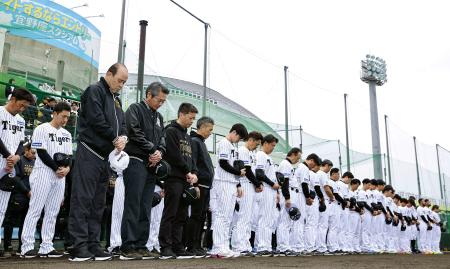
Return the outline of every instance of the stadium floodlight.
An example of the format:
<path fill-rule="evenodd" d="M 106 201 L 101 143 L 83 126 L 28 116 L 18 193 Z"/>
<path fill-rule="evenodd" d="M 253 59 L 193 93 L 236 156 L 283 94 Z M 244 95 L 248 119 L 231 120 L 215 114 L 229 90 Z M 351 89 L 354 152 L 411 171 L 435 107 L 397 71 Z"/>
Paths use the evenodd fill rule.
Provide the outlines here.
<path fill-rule="evenodd" d="M 378 118 L 377 102 L 376 93 L 376 85 L 381 86 L 387 82 L 386 67 L 386 63 L 384 59 L 377 57 L 373 55 L 367 54 L 364 60 L 361 61 L 361 70 L 360 79 L 365 82 L 369 84 L 370 106 L 371 121 L 372 141 L 373 162 L 374 174 L 374 178 L 382 178 L 381 148 L 380 141 Z"/>
<path fill-rule="evenodd" d="M 361 61 L 361 80 L 367 83 L 374 82 L 375 82 L 376 85 L 381 86 L 387 82 L 386 75 L 386 62 L 382 59 L 378 57 L 376 57 L 372 55 L 366 55 L 366 59 Z"/>

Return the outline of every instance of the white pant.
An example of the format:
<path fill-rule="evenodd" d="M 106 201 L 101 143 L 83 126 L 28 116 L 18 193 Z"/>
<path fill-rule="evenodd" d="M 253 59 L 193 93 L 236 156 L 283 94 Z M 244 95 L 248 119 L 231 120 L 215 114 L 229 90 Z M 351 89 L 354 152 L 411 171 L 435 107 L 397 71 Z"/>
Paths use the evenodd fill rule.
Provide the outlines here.
<path fill-rule="evenodd" d="M 354 211 L 350 211 L 348 217 L 348 227 L 349 235 L 347 247 L 349 251 L 360 252 L 361 252 L 360 242 L 361 228 L 361 217 L 359 213 Z"/>
<path fill-rule="evenodd" d="M 304 233 L 306 214 L 306 205 L 304 196 L 302 192 L 301 188 L 299 188 L 299 193 L 295 192 L 291 194 L 291 199 L 297 199 L 298 201 L 297 205 L 299 209 L 301 214 L 299 220 L 292 222 L 291 233 L 290 231 L 291 236 L 289 242 L 292 251 L 301 252 L 305 250 L 305 242 Z"/>
<path fill-rule="evenodd" d="M 275 219 L 276 210 L 276 198 L 277 192 L 268 185 L 264 183 L 264 188 L 259 206 L 259 210 L 262 215 L 259 219 L 258 224 L 255 235 L 255 246 L 258 252 L 261 251 L 272 251 L 272 237 L 273 227 Z"/>
<path fill-rule="evenodd" d="M 287 251 L 292 249 L 290 244 L 291 239 L 294 243 L 295 241 L 291 238 L 295 237 L 295 233 L 293 229 L 295 221 L 296 222 L 300 220 L 293 221 L 290 217 L 288 212 L 286 208 L 285 201 L 284 197 L 281 197 L 280 202 L 281 209 L 279 221 L 277 231 L 277 250 L 283 252 Z M 290 198 L 291 204 L 298 207 L 299 203 L 299 188 L 290 188 L 289 193 L 290 191 Z"/>
<path fill-rule="evenodd" d="M 372 230 L 371 232 L 372 224 L 372 218 L 373 220 L 371 213 L 367 210 L 365 208 L 363 216 L 362 214 L 361 237 L 361 250 L 365 252 L 371 251 L 373 250 L 372 237 Z"/>
<path fill-rule="evenodd" d="M 320 252 L 326 252 L 327 250 L 327 241 L 326 243 L 327 233 L 330 226 L 330 215 L 332 215 L 333 206 L 334 205 L 327 200 L 325 201 L 326 209 L 324 212 L 319 212 L 318 230 L 317 234 L 316 241 L 317 250 Z"/>
<path fill-rule="evenodd" d="M 339 249 L 343 251 L 348 251 L 347 247 L 348 233 L 348 226 L 347 228 L 348 222 L 348 209 L 342 210 L 342 206 L 341 209 L 339 222 L 338 239 L 339 245 Z"/>
<path fill-rule="evenodd" d="M 0 190 L 0 227 L 2 227 L 3 222 L 6 212 L 8 205 L 11 192 L 7 192 Z M 1 239 L 0 237 L 0 241 L 1 243 Z"/>
<path fill-rule="evenodd" d="M 418 245 L 419 251 L 424 252 L 432 251 L 431 250 L 431 239 L 432 231 L 428 231 L 427 229 L 427 225 L 423 222 L 420 222 L 420 228 L 418 241 Z"/>
<path fill-rule="evenodd" d="M 54 250 L 53 243 L 52 241 L 54 236 L 55 226 L 57 217 L 64 198 L 65 182 L 65 178 L 58 178 L 55 173 L 55 172 L 48 168 L 34 168 L 30 176 L 30 186 L 32 195 L 30 199 L 29 208 L 24 223 L 22 235 L 22 240 L 21 253 L 24 254 L 34 248 L 36 226 L 42 211 L 45 207 L 45 213 L 41 230 L 42 242 L 40 245 L 39 254 L 46 254 Z"/>
<path fill-rule="evenodd" d="M 160 247 L 158 238 L 160 225 L 162 214 L 164 207 L 164 198 L 162 198 L 160 203 L 156 206 L 152 208 L 151 213 L 150 225 L 149 232 L 149 236 L 148 240 L 146 244 L 147 249 L 150 251 L 154 248 L 159 251 Z M 155 187 L 155 192 L 160 192 L 161 188 L 157 185 Z"/>
<path fill-rule="evenodd" d="M 231 243 L 233 251 L 239 252 L 248 251 L 252 251 L 251 246 L 249 240 L 251 236 L 251 230 L 252 210 L 254 202 L 255 194 L 256 194 L 254 184 L 246 180 L 240 183 L 243 190 L 243 196 L 239 200 L 239 211 L 234 212 L 235 225 L 233 225 L 232 232 Z"/>
<path fill-rule="evenodd" d="M 431 248 L 433 252 L 440 252 L 440 245 L 441 234 L 441 230 L 439 225 L 433 224 L 432 237 L 432 241 Z"/>
<path fill-rule="evenodd" d="M 112 208 L 111 224 L 110 241 L 110 246 L 108 247 L 108 251 L 112 251 L 115 247 L 120 247 L 122 243 L 121 236 L 121 226 L 123 214 L 124 206 L 124 202 L 125 188 L 123 178 L 120 174 L 116 179 L 114 187 L 114 194 Z"/>
<path fill-rule="evenodd" d="M 229 242 L 230 244 L 230 229 L 236 202 L 236 195 L 237 191 L 236 187 L 236 183 L 222 181 L 215 179 L 213 183 L 210 196 L 211 201 L 212 219 L 212 224 L 211 228 L 213 231 L 213 245 L 211 253 L 214 254 L 226 253 L 230 251 Z"/>
<path fill-rule="evenodd" d="M 316 248 L 316 236 L 318 228 L 319 211 L 318 210 L 318 200 L 314 198 L 314 203 L 310 206 L 306 205 L 306 219 L 304 231 L 305 245 L 305 251 L 310 252 L 314 251 Z"/>
<path fill-rule="evenodd" d="M 330 252 L 333 252 L 339 250 L 339 226 L 340 216 L 342 212 L 342 209 L 340 205 L 339 206 L 336 202 L 332 202 L 327 208 L 327 212 L 329 209 L 329 213 L 328 220 L 329 218 L 327 241 L 327 247 Z"/>

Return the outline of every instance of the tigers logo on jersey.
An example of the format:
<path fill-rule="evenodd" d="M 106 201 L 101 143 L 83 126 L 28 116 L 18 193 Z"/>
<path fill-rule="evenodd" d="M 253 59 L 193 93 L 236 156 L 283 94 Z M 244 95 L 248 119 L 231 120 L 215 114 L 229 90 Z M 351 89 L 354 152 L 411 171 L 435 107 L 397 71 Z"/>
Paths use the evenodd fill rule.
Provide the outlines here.
<path fill-rule="evenodd" d="M 1 123 L 3 127 L 2 129 L 5 130 L 11 130 L 13 134 L 16 134 L 18 132 L 23 132 L 23 131 L 25 124 L 23 122 L 19 121 L 18 120 L 17 125 L 9 123 L 11 122 L 9 121 L 2 121 Z"/>
<path fill-rule="evenodd" d="M 60 137 L 58 136 L 54 133 L 49 133 L 49 137 L 52 142 L 58 142 L 59 145 L 62 145 L 62 143 L 70 142 L 71 140 L 72 139 L 65 134 L 63 134 L 63 137 Z"/>

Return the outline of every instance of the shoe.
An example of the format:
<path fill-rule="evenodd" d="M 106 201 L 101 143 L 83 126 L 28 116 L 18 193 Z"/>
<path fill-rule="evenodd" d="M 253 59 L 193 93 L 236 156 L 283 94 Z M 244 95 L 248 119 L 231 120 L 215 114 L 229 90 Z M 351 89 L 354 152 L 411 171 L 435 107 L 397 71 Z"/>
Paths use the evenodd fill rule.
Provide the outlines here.
<path fill-rule="evenodd" d="M 190 259 L 195 257 L 195 253 L 188 251 L 184 250 L 180 250 L 180 251 L 175 252 L 176 256 L 176 259 Z"/>
<path fill-rule="evenodd" d="M 207 256 L 207 252 L 204 250 L 200 248 L 196 249 L 190 250 L 190 252 L 194 253 L 196 259 L 197 258 L 203 258 Z"/>
<path fill-rule="evenodd" d="M 281 252 L 277 250 L 273 250 L 275 251 L 272 251 L 272 257 L 286 256 L 283 254 L 281 254 Z"/>
<path fill-rule="evenodd" d="M 25 259 L 34 258 L 38 256 L 38 251 L 33 249 L 31 250 L 30 250 L 20 256 L 22 258 L 27 258 Z"/>
<path fill-rule="evenodd" d="M 91 250 L 91 251 L 94 256 L 94 261 L 105 261 L 112 260 L 113 258 L 113 256 L 109 253 L 99 248 L 98 248 Z"/>
<path fill-rule="evenodd" d="M 291 251 L 292 250 L 288 250 L 284 252 L 285 254 L 285 256 L 290 257 L 294 257 L 299 256 L 299 252 Z"/>
<path fill-rule="evenodd" d="M 137 253 L 141 254 L 143 260 L 158 259 L 160 255 L 158 254 L 156 254 L 152 252 L 147 249 L 141 249 L 137 251 L 139 252 Z"/>
<path fill-rule="evenodd" d="M 118 245 L 117 247 L 115 247 L 110 251 L 108 252 L 114 257 L 119 257 L 121 253 L 120 248 Z"/>
<path fill-rule="evenodd" d="M 242 251 L 244 252 L 240 252 L 240 257 L 255 257 L 255 254 L 249 251 Z"/>
<path fill-rule="evenodd" d="M 177 257 L 176 255 L 171 248 L 164 248 L 166 249 L 161 249 L 160 259 L 176 259 Z"/>
<path fill-rule="evenodd" d="M 263 257 L 271 257 L 273 255 L 272 252 L 265 250 L 267 251 L 261 251 L 257 252 L 257 255 Z"/>
<path fill-rule="evenodd" d="M 79 249 L 77 249 L 73 248 L 69 250 L 70 254 L 69 261 L 78 262 L 88 261 L 94 259 L 94 255 L 85 248 Z"/>
<path fill-rule="evenodd" d="M 40 252 L 39 257 L 44 258 L 59 258 L 63 256 L 64 254 L 65 253 L 56 250 L 52 250 L 51 252 L 45 254 L 41 254 Z"/>
<path fill-rule="evenodd" d="M 131 249 L 129 250 L 125 250 L 121 251 L 120 256 L 119 254 L 119 259 L 122 260 L 139 260 L 143 259 L 142 253 L 141 253 L 138 251 Z"/>

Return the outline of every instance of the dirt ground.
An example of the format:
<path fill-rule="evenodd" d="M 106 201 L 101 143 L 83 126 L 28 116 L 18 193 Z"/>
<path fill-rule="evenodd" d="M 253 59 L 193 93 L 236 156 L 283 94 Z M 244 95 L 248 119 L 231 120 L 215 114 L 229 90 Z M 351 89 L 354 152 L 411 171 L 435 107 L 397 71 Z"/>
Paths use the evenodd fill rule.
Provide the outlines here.
<path fill-rule="evenodd" d="M 410 268 L 419 269 L 423 268 L 430 269 L 450 268 L 450 254 L 442 255 L 356 255 L 334 256 L 295 257 L 253 258 L 215 259 L 165 260 L 125 261 L 116 260 L 105 262 L 94 262 L 94 261 L 79 263 L 70 262 L 65 258 L 58 259 L 38 258 L 26 260 L 17 258 L 0 259 L 0 268 L 17 268 L 24 269 L 51 268 L 60 269 L 83 268 L 98 269 L 103 268 L 107 269 L 120 268 L 152 268 L 159 269 L 168 268 L 173 269 L 177 268 L 188 269 L 211 268 L 218 269 L 237 268 L 241 269 L 286 268 L 304 268 L 308 269 L 323 268 L 331 268 L 335 269 L 342 268 L 366 268 L 370 269 L 387 268 Z"/>

